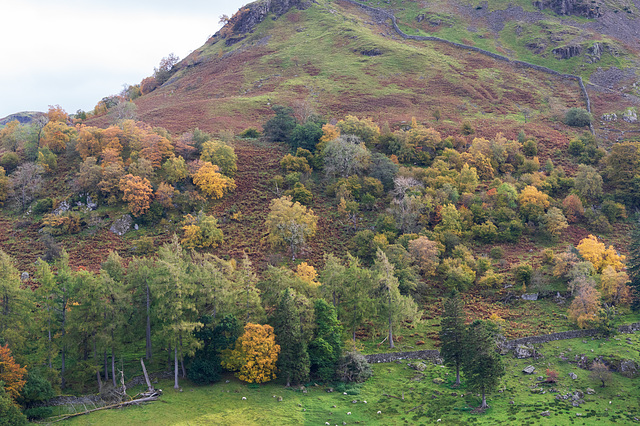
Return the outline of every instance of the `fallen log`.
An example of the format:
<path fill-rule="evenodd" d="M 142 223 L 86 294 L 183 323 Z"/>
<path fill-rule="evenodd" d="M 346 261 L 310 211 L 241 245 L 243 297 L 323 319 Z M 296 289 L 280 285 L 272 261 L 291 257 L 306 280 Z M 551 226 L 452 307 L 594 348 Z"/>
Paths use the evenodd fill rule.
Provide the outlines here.
<path fill-rule="evenodd" d="M 146 397 L 123 402 L 106 406 L 75 413 L 74 414 L 64 415 L 64 417 L 54 420 L 49 423 L 54 423 L 78 416 L 83 415 L 102 410 L 117 408 L 120 408 L 131 405 L 136 405 L 140 403 L 150 402 L 158 400 L 158 399 L 161 394 L 160 392 L 156 392 L 151 396 Z"/>

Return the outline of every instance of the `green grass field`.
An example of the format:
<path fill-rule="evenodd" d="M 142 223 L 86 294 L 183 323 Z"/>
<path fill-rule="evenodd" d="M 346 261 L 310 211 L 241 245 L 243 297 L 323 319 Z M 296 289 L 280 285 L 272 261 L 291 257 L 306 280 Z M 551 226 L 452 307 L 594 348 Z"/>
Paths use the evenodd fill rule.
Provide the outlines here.
<path fill-rule="evenodd" d="M 309 385 L 305 393 L 299 389 L 287 389 L 277 382 L 256 386 L 242 383 L 230 375 L 215 385 L 201 387 L 182 381 L 182 391 L 174 391 L 171 381 L 161 381 L 158 387 L 165 391 L 160 400 L 143 406 L 97 412 L 67 421 L 62 424 L 88 425 L 138 424 L 143 425 L 190 425 L 211 424 L 222 425 L 323 424 L 404 425 L 429 425 L 434 424 L 455 425 L 478 424 L 484 425 L 507 424 L 533 425 L 540 424 L 571 425 L 632 424 L 640 414 L 638 403 L 640 394 L 637 380 L 613 372 L 613 380 L 604 388 L 589 376 L 589 372 L 576 366 L 574 357 L 585 355 L 590 361 L 599 356 L 638 360 L 639 335 L 618 335 L 610 339 L 575 339 L 549 343 L 536 348 L 543 355 L 537 359 L 516 359 L 510 354 L 503 357 L 507 371 L 497 391 L 487 397 L 491 408 L 481 414 L 473 410 L 480 402 L 480 398 L 466 389 L 464 384 L 459 388 L 453 387 L 454 373 L 449 368 L 428 363 L 424 372 L 419 372 L 406 365 L 420 361 L 405 361 L 373 365 L 374 376 L 364 384 L 327 391 L 328 387 Z M 557 400 L 556 396 L 578 391 L 585 393 L 580 407 L 573 407 L 570 400 Z M 555 384 L 545 384 L 537 379 L 545 376 L 547 367 L 558 372 L 559 381 Z M 531 364 L 537 369 L 532 375 L 526 375 L 520 370 Z M 572 380 L 568 373 L 575 373 L 578 379 Z M 595 391 L 593 395 L 586 394 L 588 387 Z M 445 382 L 437 385 L 433 379 L 441 379 Z M 549 410 L 548 418 L 540 415 Z"/>

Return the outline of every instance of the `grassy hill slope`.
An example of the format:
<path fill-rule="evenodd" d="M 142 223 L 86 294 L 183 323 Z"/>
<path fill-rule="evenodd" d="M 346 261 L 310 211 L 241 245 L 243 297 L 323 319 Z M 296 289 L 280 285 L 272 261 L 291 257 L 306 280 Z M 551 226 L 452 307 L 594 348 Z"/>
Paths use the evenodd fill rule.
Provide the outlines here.
<path fill-rule="evenodd" d="M 272 104 L 294 105 L 303 101 L 320 114 L 340 119 L 346 114 L 371 117 L 380 122 L 389 121 L 392 126 L 407 122 L 414 116 L 420 121 L 431 119 L 431 113 L 438 108 L 444 119 L 435 126 L 446 134 L 465 120 L 475 123 L 479 134 L 493 136 L 498 128 L 512 137 L 522 128 L 538 137 L 557 143 L 566 129 L 561 123 L 565 110 L 571 107 L 584 107 L 585 103 L 576 83 L 540 72 L 513 67 L 480 54 L 434 42 L 403 41 L 383 17 L 372 16 L 354 4 L 321 0 L 302 10 L 294 7 L 281 17 L 271 15 L 248 33 L 223 36 L 220 32 L 178 64 L 179 71 L 163 86 L 137 100 L 141 118 L 174 131 L 183 131 L 198 126 L 207 130 L 241 129 L 263 123 L 270 116 Z M 389 8 L 397 17 L 400 28 L 410 34 L 434 35 L 568 73 L 578 74 L 596 83 L 590 86 L 595 116 L 623 110 L 638 100 L 631 96 L 623 97 L 619 89 L 634 92 L 636 58 L 632 45 L 591 30 L 592 21 L 571 17 L 560 18 L 546 11 L 505 12 L 492 3 L 475 9 L 463 4 L 444 3 L 423 8 L 423 3 L 393 1 L 389 3 L 368 2 L 372 6 Z M 554 49 L 578 45 L 581 55 L 559 60 Z M 626 129 L 622 123 L 607 123 L 608 127 Z M 529 123 L 525 124 L 523 110 L 530 111 Z"/>

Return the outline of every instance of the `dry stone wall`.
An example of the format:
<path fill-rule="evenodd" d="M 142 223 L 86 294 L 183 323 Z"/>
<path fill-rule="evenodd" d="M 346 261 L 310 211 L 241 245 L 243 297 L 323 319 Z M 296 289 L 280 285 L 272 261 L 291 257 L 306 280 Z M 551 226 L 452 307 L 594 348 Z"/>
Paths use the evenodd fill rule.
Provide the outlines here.
<path fill-rule="evenodd" d="M 389 12 L 366 5 L 360 3 L 354 0 L 341 0 L 343 1 L 358 6 L 363 9 L 378 16 L 386 17 L 392 21 L 392 25 L 394 29 L 402 38 L 407 39 L 421 41 L 434 41 L 443 43 L 463 49 L 474 51 L 501 61 L 508 62 L 520 67 L 532 69 L 563 78 L 569 79 L 577 82 L 581 90 L 584 97 L 587 111 L 591 114 L 591 103 L 588 93 L 581 77 L 574 75 L 561 73 L 550 68 L 517 60 L 512 60 L 507 57 L 482 49 L 476 47 L 463 44 L 432 36 L 419 36 L 409 35 L 403 32 L 397 24 L 396 17 Z M 595 132 L 590 123 L 590 129 L 593 134 Z"/>
<path fill-rule="evenodd" d="M 548 343 L 554 341 L 571 339 L 576 338 L 592 337 L 598 335 L 599 330 L 593 329 L 585 330 L 573 330 L 543 335 L 527 337 L 508 341 L 504 344 L 505 349 L 513 350 L 519 345 Z M 423 350 L 421 351 L 397 352 L 367 355 L 365 357 L 369 363 L 393 362 L 398 360 L 411 359 L 428 359 L 435 360 L 440 358 L 440 353 L 436 350 Z M 631 324 L 620 326 L 617 332 L 624 333 L 632 333 L 640 330 L 640 322 Z"/>

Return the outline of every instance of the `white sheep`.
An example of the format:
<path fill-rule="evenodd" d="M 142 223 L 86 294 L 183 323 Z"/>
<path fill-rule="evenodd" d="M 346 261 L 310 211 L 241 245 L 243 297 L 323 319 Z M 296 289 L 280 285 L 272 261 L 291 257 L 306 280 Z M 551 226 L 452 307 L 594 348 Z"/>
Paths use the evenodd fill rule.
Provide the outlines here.
<path fill-rule="evenodd" d="M 246 400 L 247 398 L 246 397 L 242 397 L 242 400 Z"/>
<path fill-rule="evenodd" d="M 381 411 L 377 411 L 377 414 L 381 414 Z"/>
<path fill-rule="evenodd" d="M 347 415 L 351 415 L 351 412 L 347 412 Z"/>

